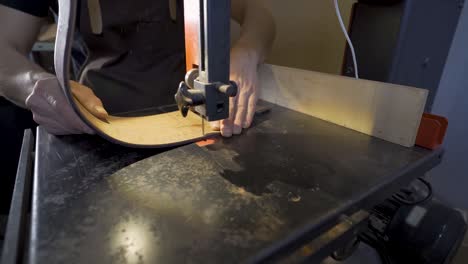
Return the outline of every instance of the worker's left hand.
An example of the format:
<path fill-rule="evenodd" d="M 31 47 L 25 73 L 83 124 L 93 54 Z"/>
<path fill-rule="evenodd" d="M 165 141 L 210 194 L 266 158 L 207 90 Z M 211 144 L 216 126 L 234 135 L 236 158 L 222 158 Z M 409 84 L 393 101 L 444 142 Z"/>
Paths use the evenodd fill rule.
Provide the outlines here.
<path fill-rule="evenodd" d="M 213 122 L 212 125 L 215 129 L 220 129 L 222 135 L 228 137 L 242 133 L 242 129 L 249 128 L 252 123 L 258 98 L 257 83 L 257 70 L 259 62 L 259 56 L 257 52 L 249 48 L 238 45 L 231 50 L 230 79 L 238 84 L 238 91 L 237 96 L 230 99 L 230 113 L 229 118 L 218 122 Z"/>

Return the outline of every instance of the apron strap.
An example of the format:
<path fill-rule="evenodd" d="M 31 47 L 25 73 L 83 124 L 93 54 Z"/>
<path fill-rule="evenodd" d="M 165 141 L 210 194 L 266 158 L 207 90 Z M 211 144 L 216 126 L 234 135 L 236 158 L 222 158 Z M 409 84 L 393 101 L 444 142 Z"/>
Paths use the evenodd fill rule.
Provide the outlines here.
<path fill-rule="evenodd" d="M 169 2 L 169 6 L 170 16 L 173 21 L 176 21 L 177 19 L 177 0 L 168 0 Z"/>
<path fill-rule="evenodd" d="M 103 30 L 102 14 L 101 10 L 101 6 L 99 0 L 87 0 L 88 11 L 90 20 L 91 30 L 92 28 L 92 33 L 98 35 L 102 34 Z"/>

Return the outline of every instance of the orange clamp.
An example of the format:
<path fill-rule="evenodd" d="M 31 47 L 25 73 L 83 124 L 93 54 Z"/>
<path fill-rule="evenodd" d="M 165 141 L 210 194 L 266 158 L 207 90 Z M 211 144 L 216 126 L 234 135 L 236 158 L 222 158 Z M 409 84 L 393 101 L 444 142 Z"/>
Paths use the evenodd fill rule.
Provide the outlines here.
<path fill-rule="evenodd" d="M 416 145 L 422 147 L 433 150 L 442 145 L 448 126 L 448 120 L 444 117 L 426 113 L 424 113 L 421 122 L 417 136 L 416 141 Z"/>

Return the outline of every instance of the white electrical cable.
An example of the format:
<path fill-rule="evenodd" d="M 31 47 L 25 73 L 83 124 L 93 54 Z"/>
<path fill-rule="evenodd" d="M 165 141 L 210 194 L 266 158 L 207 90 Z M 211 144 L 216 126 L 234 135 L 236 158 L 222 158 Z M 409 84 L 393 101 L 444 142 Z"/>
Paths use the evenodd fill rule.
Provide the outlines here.
<path fill-rule="evenodd" d="M 351 40 L 349 36 L 346 28 L 343 21 L 339 7 L 338 2 L 338 0 L 334 0 L 334 2 L 336 13 L 337 16 L 342 30 L 344 34 L 350 48 L 352 55 L 354 66 L 355 78 L 358 79 L 359 79 L 359 75 L 358 71 L 357 60 L 354 47 Z"/>

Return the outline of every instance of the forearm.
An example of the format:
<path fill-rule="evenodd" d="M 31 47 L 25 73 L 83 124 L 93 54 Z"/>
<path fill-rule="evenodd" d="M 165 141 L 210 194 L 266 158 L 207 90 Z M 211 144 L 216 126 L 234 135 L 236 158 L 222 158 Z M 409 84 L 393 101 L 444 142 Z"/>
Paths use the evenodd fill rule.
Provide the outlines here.
<path fill-rule="evenodd" d="M 275 37 L 275 33 L 276 33 L 274 20 L 271 13 L 261 0 L 244 0 L 243 9 L 238 16 L 238 21 L 241 25 L 241 34 L 236 46 L 250 49 L 256 52 L 259 57 L 259 62 L 263 62 L 265 58 L 270 50 Z"/>
<path fill-rule="evenodd" d="M 30 95 L 37 80 L 43 79 L 52 76 L 39 66 L 28 60 L 28 58 L 23 54 L 10 45 L 5 43 L 0 43 L 0 95 L 19 106 L 24 107 L 26 98 Z"/>
<path fill-rule="evenodd" d="M 38 80 L 51 76 L 40 67 L 29 60 L 28 55 L 38 36 L 40 28 L 44 21 L 43 18 L 33 16 L 0 4 L 0 95 L 20 106 L 25 107 L 25 100 L 31 93 L 34 86 Z"/>

